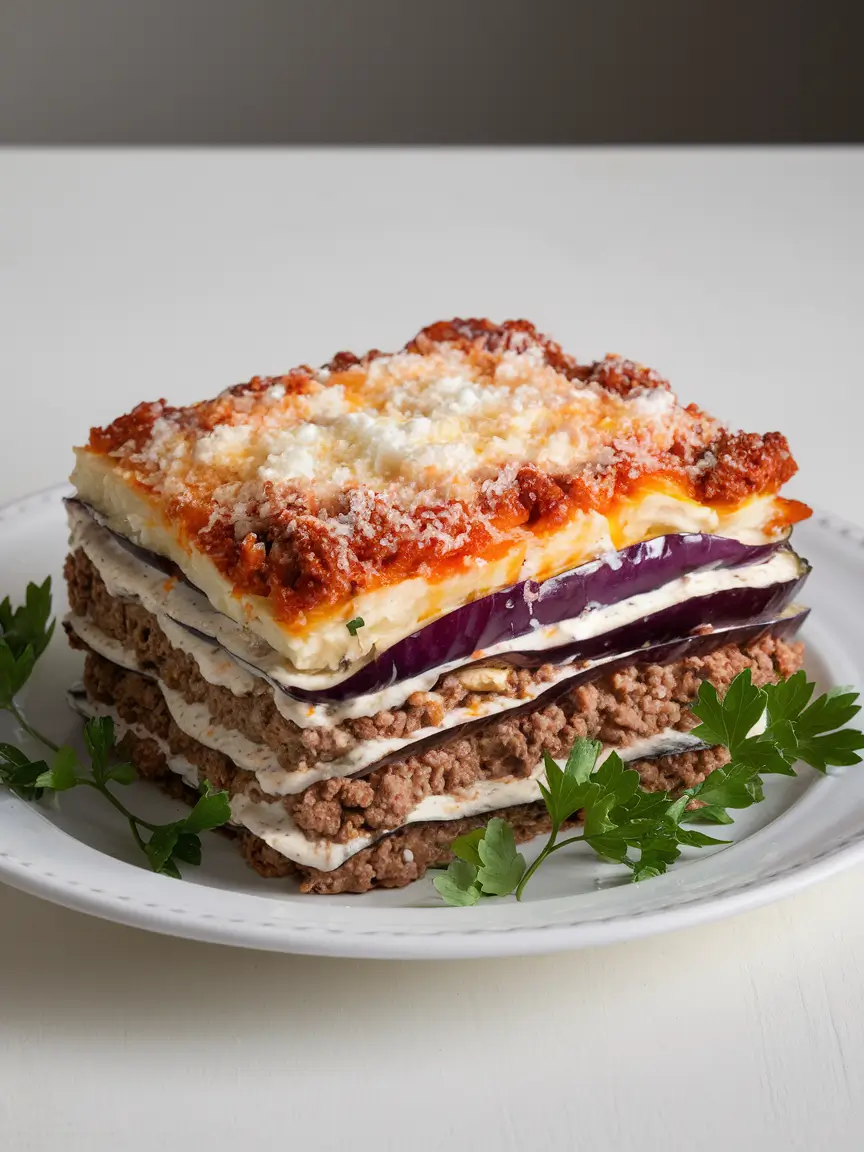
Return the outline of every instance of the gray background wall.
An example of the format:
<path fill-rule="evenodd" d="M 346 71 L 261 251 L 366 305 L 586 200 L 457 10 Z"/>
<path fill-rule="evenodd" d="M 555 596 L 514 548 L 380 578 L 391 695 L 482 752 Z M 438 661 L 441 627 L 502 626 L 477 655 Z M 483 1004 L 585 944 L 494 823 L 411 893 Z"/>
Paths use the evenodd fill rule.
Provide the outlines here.
<path fill-rule="evenodd" d="M 850 141 L 863 139 L 859 4 L 830 0 L 807 4 L 784 0 L 406 0 L 0 0 L 0 141 L 11 143 L 514 143 Z"/>

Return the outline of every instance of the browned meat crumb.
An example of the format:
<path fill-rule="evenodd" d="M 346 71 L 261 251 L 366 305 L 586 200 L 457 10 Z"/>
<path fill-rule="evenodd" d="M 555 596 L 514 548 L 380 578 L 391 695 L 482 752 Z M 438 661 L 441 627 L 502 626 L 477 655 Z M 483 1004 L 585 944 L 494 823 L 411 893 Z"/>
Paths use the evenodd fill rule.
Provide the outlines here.
<path fill-rule="evenodd" d="M 335 895 L 366 892 L 376 887 L 391 888 L 404 887 L 423 876 L 429 867 L 447 864 L 452 858 L 449 848 L 454 838 L 486 824 L 493 816 L 503 817 L 511 824 L 518 844 L 550 831 L 548 815 L 542 802 L 485 813 L 460 820 L 422 823 L 406 826 L 356 854 L 337 869 L 327 872 L 294 864 L 248 830 L 230 829 L 246 861 L 259 875 L 268 878 L 298 877 L 303 893 Z M 636 761 L 631 765 L 641 774 L 643 786 L 651 790 L 694 786 L 729 758 L 723 749 L 708 750 L 667 757 L 654 761 Z M 156 742 L 128 733 L 118 745 L 119 752 L 133 763 L 141 775 L 157 782 L 171 795 L 194 803 L 198 795 L 167 768 L 164 756 Z M 564 827 L 576 824 L 575 818 Z"/>
<path fill-rule="evenodd" d="M 215 721 L 273 749 L 286 770 L 303 770 L 344 755 L 362 741 L 377 738 L 403 739 L 424 728 L 440 725 L 447 710 L 481 704 L 484 694 L 469 691 L 454 673 L 443 675 L 430 691 L 413 693 L 400 708 L 380 711 L 376 715 L 346 720 L 335 726 L 302 729 L 282 716 L 274 704 L 271 689 L 261 680 L 261 691 L 252 696 L 236 696 L 227 688 L 211 684 L 202 677 L 192 656 L 172 646 L 153 615 L 133 601 L 111 596 L 94 566 L 81 549 L 67 556 L 65 571 L 72 612 L 87 619 L 135 655 L 142 669 L 151 671 L 191 703 L 204 703 Z M 535 670 L 509 669 L 507 683 L 495 694 L 513 698 L 527 698 L 530 685 L 548 683 L 555 670 L 551 664 Z M 79 647 L 85 646 L 70 632 L 70 644 Z"/>
<path fill-rule="evenodd" d="M 751 667 L 755 683 L 786 677 L 801 666 L 801 645 L 766 636 L 744 649 L 731 644 L 702 657 L 693 656 L 669 665 L 632 665 L 608 674 L 555 700 L 520 713 L 503 713 L 434 747 L 419 745 L 360 779 L 354 777 L 326 780 L 285 801 L 296 822 L 308 835 L 346 841 L 361 831 L 398 827 L 407 812 L 425 797 L 467 786 L 480 778 L 530 774 L 544 749 L 558 757 L 581 735 L 622 746 L 666 728 L 688 729 L 695 723 L 687 707 L 705 677 L 722 689 L 742 668 Z M 272 749 L 285 770 L 301 770 L 344 754 L 363 740 L 386 736 L 406 736 L 424 726 L 440 722 L 444 709 L 478 702 L 480 695 L 468 693 L 453 673 L 442 677 L 433 693 L 416 693 L 403 707 L 329 728 L 300 729 L 279 714 L 269 689 L 244 698 L 204 681 L 190 656 L 172 647 L 153 616 L 136 603 L 111 597 L 90 561 L 80 550 L 67 559 L 66 572 L 74 612 L 85 615 L 110 636 L 135 651 L 143 668 L 152 668 L 166 684 L 191 702 L 204 704 L 216 722 Z M 135 704 L 137 677 L 129 673 L 123 691 L 124 718 L 134 722 L 139 713 L 146 718 L 154 707 L 161 710 L 163 727 L 172 729 L 178 751 L 185 741 L 151 687 L 142 709 Z M 255 776 L 237 769 L 217 752 L 207 758 L 220 762 L 211 769 L 221 778 L 232 777 L 232 791 L 257 792 Z M 533 672 L 511 671 L 509 691 L 523 696 L 530 681 L 547 681 L 554 670 L 549 665 Z M 86 647 L 71 633 L 72 646 Z"/>
<path fill-rule="evenodd" d="M 136 673 L 130 672 L 91 652 L 85 657 L 84 684 L 88 697 L 95 702 L 115 707 L 124 723 L 141 727 L 167 743 L 173 754 L 186 757 L 214 787 L 228 790 L 231 795 L 248 790 L 255 781 L 255 776 L 239 768 L 224 754 L 207 747 L 185 734 L 174 722 L 156 683 Z M 158 750 L 158 744 L 149 740 L 150 748 Z"/>
<path fill-rule="evenodd" d="M 435 748 L 383 766 L 362 779 L 333 779 L 321 782 L 285 801 L 296 823 L 308 833 L 346 842 L 362 831 L 396 828 L 415 805 L 428 795 L 447 793 L 482 778 L 529 775 L 546 750 L 554 757 L 565 755 L 577 737 L 589 737 L 620 747 L 668 728 L 688 731 L 697 722 L 688 708 L 704 679 L 708 679 L 722 692 L 739 672 L 749 667 L 756 685 L 788 677 L 802 665 L 803 646 L 768 635 L 745 648 L 730 644 L 704 656 L 692 656 L 668 665 L 627 666 L 578 687 L 552 703 L 490 723 L 479 730 Z"/>
<path fill-rule="evenodd" d="M 693 656 L 669 665 L 628 666 L 577 688 L 554 703 L 494 722 L 465 736 L 382 767 L 364 777 L 336 778 L 318 783 L 282 801 L 296 823 L 309 838 L 346 843 L 359 834 L 385 832 L 401 825 L 410 811 L 426 796 L 446 794 L 485 778 L 529 775 L 545 750 L 555 757 L 565 755 L 576 738 L 588 736 L 619 747 L 668 728 L 689 729 L 696 722 L 688 707 L 705 677 L 722 692 L 740 670 L 750 668 L 756 684 L 787 677 L 802 664 L 803 648 L 768 634 L 744 649 L 730 644 L 705 656 Z M 265 799 L 253 774 L 237 768 L 227 756 L 202 746 L 183 733 L 171 718 L 157 685 L 138 674 L 125 671 L 91 652 L 85 664 L 85 685 L 95 699 L 115 704 L 124 721 L 144 726 L 166 740 L 174 753 L 186 756 L 215 786 Z"/>

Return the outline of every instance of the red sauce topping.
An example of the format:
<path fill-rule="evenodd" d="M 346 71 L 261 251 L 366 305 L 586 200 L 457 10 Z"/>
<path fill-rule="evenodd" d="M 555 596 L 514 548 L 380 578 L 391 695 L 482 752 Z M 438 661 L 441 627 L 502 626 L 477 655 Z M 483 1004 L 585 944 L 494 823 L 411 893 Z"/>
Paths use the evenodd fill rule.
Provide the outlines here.
<path fill-rule="evenodd" d="M 213 487 L 191 481 L 182 493 L 160 498 L 164 513 L 193 547 L 205 552 L 239 592 L 271 597 L 276 618 L 297 623 L 369 589 L 420 575 L 437 581 L 465 569 L 466 563 L 489 562 L 507 553 L 519 532 L 540 535 L 558 529 L 579 510 L 609 511 L 648 480 L 674 485 L 683 496 L 728 509 L 754 496 L 775 493 L 797 470 L 784 435 L 774 432 L 765 435 L 721 430 L 714 420 L 692 405 L 677 409 L 676 439 L 665 453 L 636 438 L 623 444 L 611 443 L 607 460 L 566 473 L 546 472 L 532 463 L 513 466 L 479 487 L 476 501 L 453 500 L 404 507 L 387 494 L 348 484 L 321 504 L 316 492 L 264 484 L 255 496 L 243 495 L 234 507 L 213 500 Z M 243 423 L 263 393 L 280 384 L 289 396 L 320 387 L 311 369 L 303 365 L 280 377 L 255 377 L 209 401 L 178 410 L 161 401 L 142 404 L 104 428 L 92 429 L 89 445 L 92 452 L 113 455 L 139 490 L 159 501 L 159 455 L 146 453 L 158 419 L 169 421 L 193 439 L 221 425 Z M 524 320 L 497 325 L 480 319 L 455 319 L 424 328 L 404 350 L 429 355 L 445 345 L 466 353 L 480 373 L 493 371 L 504 352 L 539 351 L 543 362 L 579 387 L 585 383 L 621 397 L 670 386 L 656 371 L 616 355 L 583 366 Z M 364 367 L 383 354 L 374 349 L 361 358 L 342 351 L 326 366 L 333 375 Z M 778 528 L 810 513 L 807 507 L 790 500 L 778 506 Z"/>

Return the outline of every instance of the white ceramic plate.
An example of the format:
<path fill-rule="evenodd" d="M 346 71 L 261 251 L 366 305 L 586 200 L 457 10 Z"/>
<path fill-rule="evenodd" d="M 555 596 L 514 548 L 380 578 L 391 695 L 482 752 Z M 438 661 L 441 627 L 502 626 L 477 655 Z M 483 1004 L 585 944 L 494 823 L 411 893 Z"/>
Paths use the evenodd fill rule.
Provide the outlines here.
<path fill-rule="evenodd" d="M 123 821 L 89 788 L 63 794 L 56 806 L 28 804 L 0 789 L 0 880 L 63 905 L 123 923 L 178 936 L 278 951 L 361 957 L 468 958 L 553 951 L 623 940 L 702 922 L 764 904 L 864 858 L 864 765 L 825 779 L 803 767 L 798 778 L 768 777 L 765 802 L 741 813 L 729 832 L 736 842 L 726 849 L 693 851 L 665 876 L 634 886 L 617 867 L 601 864 L 579 847 L 559 853 L 537 874 L 524 901 L 491 900 L 471 909 L 443 907 L 428 877 L 404 890 L 345 897 L 301 897 L 290 881 L 266 881 L 249 870 L 225 837 L 206 834 L 202 867 L 185 869 L 183 882 L 157 875 L 142 867 Z M 860 590 L 864 581 L 864 531 L 818 515 L 795 531 L 796 546 L 815 566 L 804 596 L 814 611 L 805 628 L 809 671 L 822 691 L 832 683 L 864 683 L 864 619 L 860 610 Z M 54 576 L 57 614 L 66 610 L 61 573 L 67 543 L 61 487 L 0 509 L 0 593 L 19 598 L 28 580 Z M 25 710 L 36 725 L 59 741 L 79 742 L 80 722 L 65 707 L 65 688 L 78 677 L 81 660 L 59 630 L 24 695 Z M 130 805 L 143 816 L 168 821 L 185 810 L 142 782 L 129 788 Z M 21 739 L 8 715 L 0 714 L 0 740 Z"/>

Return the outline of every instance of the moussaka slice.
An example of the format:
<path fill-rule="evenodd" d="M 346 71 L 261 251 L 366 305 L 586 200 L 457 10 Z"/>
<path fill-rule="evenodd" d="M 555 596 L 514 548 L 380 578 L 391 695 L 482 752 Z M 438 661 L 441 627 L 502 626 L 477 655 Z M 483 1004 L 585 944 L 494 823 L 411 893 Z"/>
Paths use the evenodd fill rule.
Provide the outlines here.
<path fill-rule="evenodd" d="M 493 813 L 508 815 L 522 839 L 542 829 L 542 753 L 562 758 L 575 737 L 589 735 L 636 765 L 647 787 L 685 787 L 722 762 L 724 753 L 696 741 L 689 706 L 706 677 L 722 689 L 744 667 L 763 683 L 790 675 L 802 662 L 794 635 L 806 612 L 794 601 L 809 569 L 788 544 L 791 526 L 810 510 L 778 493 L 796 468 L 782 434 L 733 433 L 693 405 L 683 407 L 656 372 L 614 355 L 583 366 L 524 322 L 450 321 L 427 328 L 398 354 L 339 355 L 324 368 L 258 379 L 185 409 L 149 402 L 93 433 L 77 454 L 67 567 L 70 642 L 87 653 L 84 684 L 71 698 L 82 713 L 113 715 L 128 755 L 146 776 L 227 787 L 240 844 L 251 864 L 266 875 L 299 874 L 305 891 L 340 892 L 407 883 L 444 858 L 452 836 Z"/>

